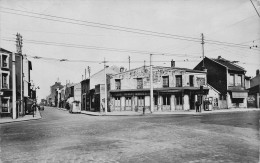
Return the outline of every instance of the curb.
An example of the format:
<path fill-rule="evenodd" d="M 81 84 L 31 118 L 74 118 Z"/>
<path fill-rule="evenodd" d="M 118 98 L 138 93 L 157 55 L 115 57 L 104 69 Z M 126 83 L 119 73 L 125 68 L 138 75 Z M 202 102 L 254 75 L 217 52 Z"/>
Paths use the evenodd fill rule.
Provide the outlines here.
<path fill-rule="evenodd" d="M 192 112 L 188 113 L 190 112 L 182 113 L 178 112 L 178 113 L 171 112 L 164 114 L 160 114 L 156 113 L 156 114 L 151 113 L 147 113 L 144 115 L 142 113 L 133 115 L 134 114 L 121 114 L 117 115 L 101 114 L 97 115 L 99 114 L 84 113 L 80 113 L 83 114 L 92 116 L 160 116 L 164 115 L 165 116 L 169 115 L 173 115 L 188 116 L 186 115 L 194 116 L 198 116 L 214 114 L 226 114 L 243 112 L 260 111 L 260 109 L 249 109 L 251 110 L 246 109 L 244 110 L 233 110 L 214 112 L 216 111 L 206 111 L 198 113 L 194 112 L 194 113 Z"/>
<path fill-rule="evenodd" d="M 0 126 L 2 124 L 11 123 L 22 122 L 26 121 L 37 120 L 42 119 L 42 117 L 40 112 L 39 110 L 40 117 L 32 119 L 24 119 L 12 121 L 2 122 L 0 122 Z"/>

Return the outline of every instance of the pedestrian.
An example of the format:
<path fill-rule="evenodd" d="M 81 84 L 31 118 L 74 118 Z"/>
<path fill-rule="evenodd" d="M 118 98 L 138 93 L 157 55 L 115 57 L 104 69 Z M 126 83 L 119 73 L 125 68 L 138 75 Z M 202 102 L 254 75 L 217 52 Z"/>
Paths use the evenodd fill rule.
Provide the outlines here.
<path fill-rule="evenodd" d="M 198 101 L 197 100 L 195 104 L 196 106 L 196 112 L 200 112 L 200 108 L 199 110 L 200 106 L 200 102 Z"/>

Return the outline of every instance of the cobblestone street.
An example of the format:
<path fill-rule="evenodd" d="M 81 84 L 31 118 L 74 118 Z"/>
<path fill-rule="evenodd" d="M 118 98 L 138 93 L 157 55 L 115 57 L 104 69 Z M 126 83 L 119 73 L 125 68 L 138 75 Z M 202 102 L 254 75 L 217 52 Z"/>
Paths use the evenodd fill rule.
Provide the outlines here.
<path fill-rule="evenodd" d="M 80 114 L 70 114 L 64 111 L 51 108 L 47 108 L 42 113 L 42 119 L 35 121 L 16 122 L 16 123 L 1 124 L 1 162 L 100 162 L 145 162 L 149 163 L 156 162 L 258 162 L 259 151 L 258 150 L 258 123 L 260 112 L 256 111 L 247 112 L 203 115 L 158 115 L 136 116 L 91 116 Z"/>

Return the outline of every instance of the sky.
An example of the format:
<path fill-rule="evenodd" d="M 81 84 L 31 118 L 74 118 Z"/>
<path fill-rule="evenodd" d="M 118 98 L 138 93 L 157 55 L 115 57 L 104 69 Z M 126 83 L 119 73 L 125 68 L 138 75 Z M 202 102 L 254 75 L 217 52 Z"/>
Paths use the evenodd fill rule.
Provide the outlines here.
<path fill-rule="evenodd" d="M 85 73 L 85 69 L 89 66 L 93 75 L 104 67 L 104 59 L 109 66 L 122 66 L 129 70 L 129 56 L 130 58 L 130 69 L 150 64 L 150 53 L 159 55 L 152 55 L 152 64 L 158 66 L 170 66 L 170 60 L 176 60 L 176 67 L 193 68 L 202 60 L 202 53 L 201 34 L 203 33 L 205 39 L 204 50 L 204 56 L 211 58 L 216 58 L 220 56 L 231 61 L 235 61 L 247 71 L 246 76 L 255 76 L 256 69 L 260 69 L 260 18 L 249 0 L 134 0 L 44 0 L 0 0 L 0 47 L 12 51 L 16 51 L 15 40 L 17 32 L 23 36 L 23 54 L 27 55 L 32 62 L 33 69 L 31 73 L 31 77 L 35 85 L 41 87 L 37 92 L 38 99 L 46 98 L 50 93 L 50 86 L 59 80 L 63 85 L 68 81 L 76 83 L 80 82 Z M 260 0 L 252 0 L 258 12 L 260 12 Z M 38 59 L 32 58 L 36 56 L 43 58 Z M 67 59 L 67 61 L 60 61 L 60 59 Z"/>

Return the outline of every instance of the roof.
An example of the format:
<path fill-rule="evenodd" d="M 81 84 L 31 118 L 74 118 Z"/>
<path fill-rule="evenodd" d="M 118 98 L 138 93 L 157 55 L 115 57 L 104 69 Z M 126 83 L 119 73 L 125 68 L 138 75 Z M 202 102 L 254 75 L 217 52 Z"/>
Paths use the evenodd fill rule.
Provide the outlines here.
<path fill-rule="evenodd" d="M 158 69 L 173 70 L 171 69 L 183 70 L 187 72 L 191 72 L 202 73 L 206 73 L 205 71 L 195 70 L 186 68 L 176 67 L 171 67 L 157 66 L 153 66 L 153 71 L 154 69 Z M 144 68 L 148 68 L 151 66 L 142 66 L 137 68 L 136 68 L 128 70 L 129 71 L 118 72 L 120 73 L 112 74 L 112 76 L 114 76 L 120 74 L 127 73 L 125 72 L 129 72 L 142 68 L 146 67 Z"/>
<path fill-rule="evenodd" d="M 209 59 L 214 61 L 227 68 L 230 70 L 237 71 L 241 71 L 245 72 L 246 70 L 243 68 L 235 64 L 230 61 L 223 58 L 219 56 L 217 59 L 213 58 L 209 58 Z"/>
<path fill-rule="evenodd" d="M 13 53 L 5 49 L 1 48 L 0 47 L 0 52 L 4 52 L 12 54 L 10 53 Z"/>

